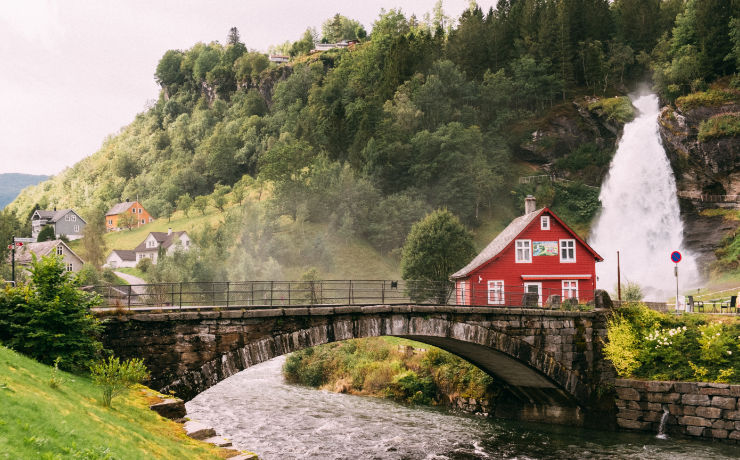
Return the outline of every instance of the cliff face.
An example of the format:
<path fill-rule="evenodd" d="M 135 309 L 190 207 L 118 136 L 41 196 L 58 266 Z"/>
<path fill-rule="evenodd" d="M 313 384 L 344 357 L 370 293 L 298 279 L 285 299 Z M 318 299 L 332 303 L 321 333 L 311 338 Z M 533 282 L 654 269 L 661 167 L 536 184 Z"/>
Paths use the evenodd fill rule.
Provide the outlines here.
<path fill-rule="evenodd" d="M 701 215 L 703 210 L 715 208 L 740 209 L 740 202 L 737 197 L 740 193 L 740 138 L 731 136 L 717 137 L 703 141 L 699 140 L 699 129 L 702 122 L 721 114 L 740 112 L 740 104 L 736 101 L 720 105 L 696 107 L 685 111 L 669 106 L 663 108 L 659 120 L 661 137 L 676 178 L 681 210 L 685 225 L 685 242 L 687 247 L 698 255 L 700 267 L 707 268 L 716 260 L 714 252 L 728 233 L 737 231 L 737 222 L 725 220 L 720 216 Z"/>

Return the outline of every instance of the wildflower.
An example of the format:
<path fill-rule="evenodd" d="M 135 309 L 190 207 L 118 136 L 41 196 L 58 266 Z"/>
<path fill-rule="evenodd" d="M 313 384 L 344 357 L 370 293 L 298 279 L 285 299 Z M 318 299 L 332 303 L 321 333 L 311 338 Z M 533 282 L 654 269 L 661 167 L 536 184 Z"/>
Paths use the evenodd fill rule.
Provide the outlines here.
<path fill-rule="evenodd" d="M 727 354 L 730 355 L 732 354 L 732 351 L 731 350 L 727 350 Z"/>

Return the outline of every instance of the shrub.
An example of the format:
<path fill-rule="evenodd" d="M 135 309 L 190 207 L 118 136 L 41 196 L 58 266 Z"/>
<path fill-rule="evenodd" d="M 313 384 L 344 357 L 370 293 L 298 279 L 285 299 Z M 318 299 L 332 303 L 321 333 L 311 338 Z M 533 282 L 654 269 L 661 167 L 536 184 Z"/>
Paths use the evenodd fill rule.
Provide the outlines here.
<path fill-rule="evenodd" d="M 143 258 L 137 262 L 136 267 L 139 270 L 144 273 L 146 273 L 151 269 L 153 264 L 151 259 L 147 257 Z"/>
<path fill-rule="evenodd" d="M 90 360 L 95 359 L 103 348 L 97 338 L 102 326 L 90 312 L 90 308 L 100 305 L 100 296 L 80 290 L 72 273 L 67 271 L 61 257 L 53 255 L 31 262 L 31 283 L 0 291 L 0 340 L 6 346 L 46 364 L 51 365 L 56 357 L 60 357 L 59 368 L 71 370 L 82 370 L 86 368 Z"/>
<path fill-rule="evenodd" d="M 740 113 L 729 113 L 725 114 L 719 114 L 701 122 L 698 133 L 698 139 L 702 142 L 704 142 L 711 139 L 725 137 L 735 137 L 740 136 Z"/>
<path fill-rule="evenodd" d="M 609 320 L 607 325 L 608 331 L 608 342 L 604 348 L 605 357 L 612 362 L 617 372 L 620 377 L 629 377 L 640 365 L 637 359 L 638 352 L 637 347 L 637 339 L 634 331 L 629 321 L 618 315 Z"/>
<path fill-rule="evenodd" d="M 148 377 L 148 372 L 142 360 L 138 359 L 132 359 L 121 362 L 118 357 L 109 357 L 108 359 L 99 362 L 90 367 L 91 375 L 95 384 L 101 387 L 103 392 L 103 406 L 110 407 L 113 398 L 134 385 L 141 382 Z"/>
<path fill-rule="evenodd" d="M 676 101 L 676 105 L 683 111 L 689 111 L 699 107 L 707 107 L 718 106 L 731 101 L 738 99 L 740 95 L 737 91 L 727 91 L 716 89 L 711 89 L 708 91 L 703 91 L 697 92 L 680 97 Z"/>
<path fill-rule="evenodd" d="M 611 98 L 600 99 L 589 104 L 588 106 L 589 110 L 602 110 L 608 121 L 614 121 L 618 123 L 623 124 L 633 120 L 635 115 L 635 110 L 629 98 L 625 96 L 619 96 Z"/>

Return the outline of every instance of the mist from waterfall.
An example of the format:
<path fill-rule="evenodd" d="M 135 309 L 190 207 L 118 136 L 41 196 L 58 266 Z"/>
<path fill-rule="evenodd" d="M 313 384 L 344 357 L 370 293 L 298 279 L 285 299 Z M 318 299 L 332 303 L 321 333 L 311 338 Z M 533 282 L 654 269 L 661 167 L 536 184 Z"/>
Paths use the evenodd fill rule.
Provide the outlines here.
<path fill-rule="evenodd" d="M 674 264 L 670 259 L 671 251 L 679 250 L 683 257 L 679 264 L 679 280 L 681 290 L 698 282 L 699 278 L 695 257 L 683 248 L 683 223 L 680 216 L 675 179 L 660 138 L 658 125 L 659 107 L 658 97 L 654 94 L 642 94 L 630 97 L 637 112 L 636 118 L 626 125 L 600 194 L 602 209 L 588 242 L 605 260 L 595 266 L 598 278 L 597 286 L 615 293 L 617 284 L 617 251 L 620 252 L 621 278 L 623 286 L 629 281 L 640 285 L 647 300 L 664 300 L 676 293 L 676 280 L 674 276 Z"/>

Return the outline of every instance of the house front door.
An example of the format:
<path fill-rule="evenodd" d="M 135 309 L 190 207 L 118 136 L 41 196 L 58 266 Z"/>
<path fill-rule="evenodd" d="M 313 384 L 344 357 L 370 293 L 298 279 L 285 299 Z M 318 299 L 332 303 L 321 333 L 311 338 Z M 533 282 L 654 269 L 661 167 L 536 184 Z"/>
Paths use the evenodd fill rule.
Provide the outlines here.
<path fill-rule="evenodd" d="M 524 289 L 525 293 L 530 294 L 537 294 L 537 305 L 542 307 L 542 283 L 538 282 L 528 282 L 524 284 Z"/>

